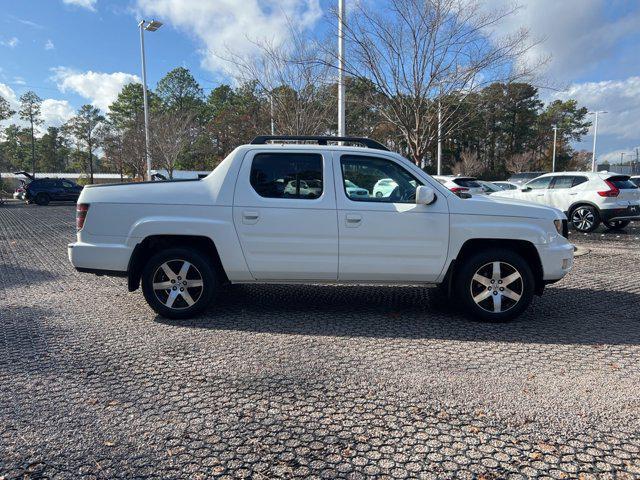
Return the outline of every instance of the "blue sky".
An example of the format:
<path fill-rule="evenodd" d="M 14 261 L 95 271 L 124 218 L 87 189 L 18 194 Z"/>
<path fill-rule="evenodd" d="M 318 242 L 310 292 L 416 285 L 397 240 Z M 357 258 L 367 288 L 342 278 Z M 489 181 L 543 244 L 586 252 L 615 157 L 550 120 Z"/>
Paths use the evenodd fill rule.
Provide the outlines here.
<path fill-rule="evenodd" d="M 228 66 L 220 57 L 227 49 L 247 53 L 253 48 L 247 37 L 267 36 L 280 43 L 287 40 L 286 17 L 294 19 L 303 28 L 311 31 L 323 28 L 323 14 L 337 2 L 325 0 L 0 0 L 0 94 L 14 103 L 25 90 L 34 90 L 45 100 L 43 111 L 47 125 L 65 121 L 82 103 L 92 103 L 104 109 L 113 99 L 122 85 L 140 77 L 139 33 L 136 24 L 140 18 L 155 18 L 166 23 L 158 32 L 146 34 L 148 62 L 148 80 L 151 87 L 169 70 L 179 65 L 189 68 L 206 92 L 228 79 Z M 574 97 L 590 109 L 604 109 L 610 112 L 600 118 L 598 159 L 618 160 L 621 152 L 632 153 L 640 141 L 640 0 L 520 0 L 521 9 L 498 28 L 500 34 L 524 27 L 539 41 L 531 56 L 551 56 L 544 73 L 545 83 L 556 88 L 540 91 L 544 100 Z M 485 0 L 490 7 L 499 6 L 511 0 Z M 591 135 L 577 147 L 591 149 Z"/>

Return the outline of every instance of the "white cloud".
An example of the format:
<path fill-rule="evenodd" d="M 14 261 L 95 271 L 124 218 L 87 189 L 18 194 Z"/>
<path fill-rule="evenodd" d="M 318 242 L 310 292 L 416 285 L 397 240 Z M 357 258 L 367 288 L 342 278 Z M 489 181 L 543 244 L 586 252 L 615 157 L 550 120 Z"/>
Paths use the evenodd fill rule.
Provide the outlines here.
<path fill-rule="evenodd" d="M 229 63 L 219 57 L 224 55 L 230 50 L 239 55 L 249 55 L 256 52 L 256 41 L 268 41 L 275 45 L 280 45 L 289 38 L 289 21 L 294 22 L 297 28 L 305 29 L 313 27 L 323 14 L 318 0 L 227 0 L 213 1 L 191 0 L 137 0 L 137 5 L 143 15 L 153 16 L 195 36 L 201 42 L 202 67 L 211 71 L 225 73 L 231 70 Z"/>
<path fill-rule="evenodd" d="M 52 50 L 55 48 L 54 44 L 51 39 L 48 39 L 45 43 L 44 47 L 46 51 L 47 50 Z"/>
<path fill-rule="evenodd" d="M 51 126 L 60 126 L 72 117 L 76 113 L 67 100 L 46 99 L 42 101 L 41 112 L 42 118 L 46 127 Z"/>
<path fill-rule="evenodd" d="M 97 2 L 97 0 L 63 0 L 63 3 L 68 5 L 72 5 L 80 7 L 87 9 L 91 11 L 95 11 L 95 6 Z"/>
<path fill-rule="evenodd" d="M 106 112 L 110 104 L 114 101 L 121 90 L 126 84 L 141 81 L 137 75 L 130 74 L 122 72 L 106 73 L 89 71 L 85 72 L 80 72 L 64 67 L 58 67 L 53 69 L 54 73 L 53 79 L 55 80 L 60 91 L 64 93 L 71 91 L 90 101 L 90 103 Z"/>
<path fill-rule="evenodd" d="M 44 99 L 41 106 L 41 115 L 44 122 L 39 128 L 39 134 L 44 133 L 49 126 L 59 126 L 65 122 L 75 114 L 74 110 L 67 100 L 48 99 Z M 8 101 L 13 111 L 19 111 L 19 97 L 12 88 L 5 84 L 0 83 L 0 95 Z M 23 126 L 27 126 L 25 122 L 21 120 L 17 114 L 12 117 L 1 124 L 6 125 L 13 122 Z"/>
<path fill-rule="evenodd" d="M 576 99 L 579 105 L 585 106 L 591 110 L 605 110 L 609 113 L 599 115 L 598 134 L 612 135 L 621 139 L 638 140 L 640 129 L 640 76 L 636 76 L 621 80 L 610 80 L 598 82 L 573 83 L 566 91 L 553 94 L 551 99 Z"/>
<path fill-rule="evenodd" d="M 580 75 L 593 71 L 601 62 L 609 60 L 616 52 L 620 42 L 623 38 L 637 33 L 637 27 L 640 21 L 640 9 L 627 14 L 617 14 L 608 0 L 537 0 L 525 2 L 519 2 L 522 6 L 515 14 L 507 18 L 499 28 L 499 33 L 511 32 L 523 27 L 528 29 L 533 39 L 541 41 L 526 54 L 529 60 L 551 57 L 546 72 L 551 80 L 565 82 Z M 489 0 L 489 6 L 501 8 L 512 4 L 512 0 Z"/>
<path fill-rule="evenodd" d="M 16 75 L 13 79 L 13 83 L 19 85 L 26 85 L 26 82 L 23 77 L 17 76 Z"/>
<path fill-rule="evenodd" d="M 0 44 L 4 46 L 6 46 L 10 48 L 15 48 L 19 43 L 19 42 L 18 38 L 14 37 L 12 37 L 7 40 L 4 40 L 0 41 Z"/>

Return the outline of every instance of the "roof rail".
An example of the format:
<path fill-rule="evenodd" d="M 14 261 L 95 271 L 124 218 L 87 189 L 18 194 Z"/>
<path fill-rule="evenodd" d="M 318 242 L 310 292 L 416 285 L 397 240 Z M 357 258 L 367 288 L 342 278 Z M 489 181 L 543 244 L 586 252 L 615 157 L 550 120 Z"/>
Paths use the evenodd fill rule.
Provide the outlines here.
<path fill-rule="evenodd" d="M 251 142 L 251 144 L 265 144 L 270 141 L 276 141 L 280 140 L 289 141 L 317 141 L 319 145 L 327 145 L 327 142 L 344 142 L 357 143 L 372 149 L 388 151 L 390 150 L 379 142 L 365 137 L 317 136 L 280 135 L 261 135 L 255 137 Z"/>

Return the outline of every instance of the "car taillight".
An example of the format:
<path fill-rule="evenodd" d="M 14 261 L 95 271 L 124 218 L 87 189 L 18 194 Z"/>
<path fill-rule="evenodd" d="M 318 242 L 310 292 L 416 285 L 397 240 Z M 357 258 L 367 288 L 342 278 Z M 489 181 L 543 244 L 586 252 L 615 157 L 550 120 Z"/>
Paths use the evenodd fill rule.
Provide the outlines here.
<path fill-rule="evenodd" d="M 457 194 L 458 193 L 468 192 L 469 188 L 463 187 L 453 187 L 449 189 L 451 191 Z"/>
<path fill-rule="evenodd" d="M 78 232 L 83 228 L 88 211 L 91 204 L 77 204 L 76 213 L 76 225 Z"/>
<path fill-rule="evenodd" d="M 608 180 L 605 180 L 605 183 L 609 186 L 610 190 L 603 191 L 599 191 L 597 192 L 599 196 L 606 197 L 616 197 L 619 195 L 620 191 L 613 183 Z"/>

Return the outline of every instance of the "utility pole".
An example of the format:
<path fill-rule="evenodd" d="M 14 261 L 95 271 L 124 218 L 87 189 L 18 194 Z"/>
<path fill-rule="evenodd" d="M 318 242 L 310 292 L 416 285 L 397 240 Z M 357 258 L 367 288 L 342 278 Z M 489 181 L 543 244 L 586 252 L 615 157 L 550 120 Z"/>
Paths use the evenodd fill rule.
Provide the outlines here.
<path fill-rule="evenodd" d="M 598 126 L 598 117 L 599 113 L 609 113 L 605 111 L 593 111 L 587 113 L 591 114 L 595 114 L 594 127 L 593 148 L 592 153 L 592 172 L 597 172 L 596 155 L 597 130 Z"/>
<path fill-rule="evenodd" d="M 345 125 L 345 95 L 344 72 L 344 0 L 339 0 L 338 3 L 338 136 L 346 136 Z"/>
<path fill-rule="evenodd" d="M 557 132 L 557 125 L 554 125 L 553 128 L 554 133 L 553 142 L 552 166 L 552 173 L 555 172 L 556 160 L 556 152 Z"/>
<path fill-rule="evenodd" d="M 441 130 L 442 118 L 441 103 L 439 100 L 438 105 L 438 123 L 437 142 L 438 140 L 437 149 L 437 175 L 441 175 L 442 163 L 442 145 Z"/>
<path fill-rule="evenodd" d="M 273 93 L 272 89 L 270 96 L 270 118 L 271 136 L 275 135 L 274 113 Z"/>
<path fill-rule="evenodd" d="M 150 145 L 149 130 L 149 118 L 147 92 L 146 69 L 146 63 L 144 43 L 144 30 L 153 32 L 162 26 L 162 23 L 154 20 L 148 23 L 148 25 L 143 18 L 138 25 L 140 32 L 141 58 L 142 60 L 142 80 L 143 92 L 144 114 L 145 136 L 145 155 L 147 170 L 147 180 L 152 182 L 151 169 Z"/>

